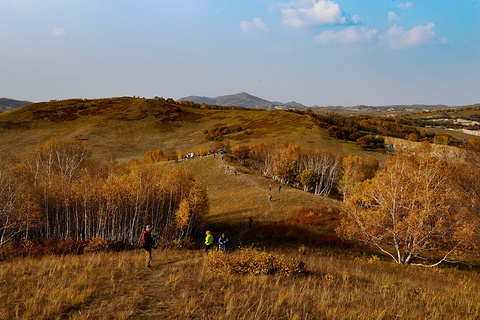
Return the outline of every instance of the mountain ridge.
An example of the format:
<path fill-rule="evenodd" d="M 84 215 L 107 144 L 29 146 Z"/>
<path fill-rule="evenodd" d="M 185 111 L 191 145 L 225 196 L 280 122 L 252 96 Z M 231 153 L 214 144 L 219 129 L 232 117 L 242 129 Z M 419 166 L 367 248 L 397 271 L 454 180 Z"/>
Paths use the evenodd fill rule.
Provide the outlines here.
<path fill-rule="evenodd" d="M 7 98 L 0 98 L 0 113 L 3 112 L 15 109 L 22 106 L 29 104 L 33 103 L 32 102 L 13 99 Z"/>
<path fill-rule="evenodd" d="M 284 109 L 298 109 L 300 110 L 308 108 L 308 107 L 300 103 L 294 101 L 287 103 L 283 103 L 276 101 L 270 101 L 251 95 L 246 92 L 242 92 L 234 94 L 219 96 L 213 98 L 204 96 L 190 96 L 181 98 L 177 101 L 190 101 L 195 103 L 204 104 L 202 103 L 214 105 L 243 107 L 258 108 L 267 110 Z"/>
<path fill-rule="evenodd" d="M 409 104 L 411 105 L 402 104 L 379 106 L 360 105 L 352 106 L 324 106 L 314 105 L 309 107 L 295 101 L 283 103 L 278 101 L 270 101 L 251 95 L 246 92 L 241 93 L 219 96 L 213 98 L 204 96 L 189 96 L 178 99 L 178 101 L 189 101 L 200 104 L 205 104 L 225 106 L 230 106 L 256 108 L 268 110 L 283 110 L 292 109 L 301 110 L 312 109 L 319 112 L 331 112 L 341 114 L 387 115 L 394 115 L 419 112 L 424 111 L 433 111 L 437 110 L 457 108 L 457 106 L 452 106 L 441 104 L 434 104 L 430 105 L 422 104 Z"/>

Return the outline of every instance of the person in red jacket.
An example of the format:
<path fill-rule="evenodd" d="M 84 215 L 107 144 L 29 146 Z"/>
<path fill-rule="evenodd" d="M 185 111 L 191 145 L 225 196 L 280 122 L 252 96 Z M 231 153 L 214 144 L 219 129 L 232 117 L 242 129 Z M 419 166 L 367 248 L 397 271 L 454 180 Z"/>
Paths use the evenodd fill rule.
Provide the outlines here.
<path fill-rule="evenodd" d="M 152 227 L 151 225 L 147 225 L 143 234 L 142 239 L 142 248 L 144 248 L 146 252 L 146 267 L 150 268 L 151 267 L 152 255 L 152 249 L 154 245 L 154 240 L 151 233 Z"/>

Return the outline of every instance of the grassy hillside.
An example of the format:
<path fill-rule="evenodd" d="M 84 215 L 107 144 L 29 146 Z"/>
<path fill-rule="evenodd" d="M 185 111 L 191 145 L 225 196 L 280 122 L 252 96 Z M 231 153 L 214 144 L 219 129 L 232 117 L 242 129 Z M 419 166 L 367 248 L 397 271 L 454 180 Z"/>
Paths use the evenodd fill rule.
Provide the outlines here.
<path fill-rule="evenodd" d="M 9 150 L 18 155 L 27 149 L 44 143 L 52 137 L 82 140 L 88 142 L 97 158 L 107 159 L 113 156 L 122 161 L 141 158 L 147 150 L 172 148 L 183 153 L 204 149 L 213 148 L 213 141 L 205 141 L 203 131 L 224 126 L 231 128 L 241 126 L 244 130 L 224 136 L 232 146 L 239 144 L 250 144 L 262 141 L 268 143 L 285 140 L 299 143 L 304 147 L 321 147 L 336 153 L 364 153 L 352 144 L 331 138 L 326 130 L 314 125 L 310 116 L 285 111 L 243 110 L 215 110 L 195 108 L 186 104 L 176 104 L 173 100 L 129 98 L 130 97 L 88 100 L 80 99 L 31 104 L 5 113 L 0 114 L 0 149 Z"/>
<path fill-rule="evenodd" d="M 327 198 L 304 192 L 298 189 L 288 187 L 283 185 L 279 194 L 279 184 L 236 163 L 230 163 L 223 161 L 218 157 L 209 156 L 204 158 L 200 158 L 184 161 L 177 164 L 171 163 L 166 165 L 178 165 L 190 171 L 206 187 L 210 204 L 210 213 L 206 218 L 206 226 L 212 231 L 215 236 L 219 236 L 222 232 L 227 232 L 236 243 L 250 243 L 258 240 L 254 230 L 247 228 L 248 217 L 252 217 L 254 221 L 253 226 L 263 226 L 269 224 L 284 224 L 287 218 L 295 216 L 302 209 L 325 207 L 340 208 L 340 202 Z M 327 224 L 317 232 L 333 234 L 332 226 Z M 272 194 L 272 202 L 268 201 L 268 194 Z M 237 176 L 233 173 L 237 169 Z"/>
<path fill-rule="evenodd" d="M 89 253 L 56 257 L 26 258 L 0 263 L 0 319 L 55 319 L 60 318 L 91 319 L 317 319 L 477 319 L 480 315 L 480 303 L 478 270 L 459 266 L 443 265 L 439 268 L 423 269 L 395 264 L 380 255 L 357 247 L 305 246 L 280 240 L 264 253 L 279 255 L 289 259 L 299 259 L 306 263 L 306 273 L 298 276 L 223 274 L 208 268 L 203 248 L 194 250 L 178 249 L 160 249 L 153 252 L 152 269 L 144 268 L 145 254 L 142 250 L 113 253 Z M 179 165 L 191 171 L 207 187 L 212 213 L 207 217 L 206 226 L 214 232 L 215 238 L 228 227 L 227 234 L 233 241 L 261 242 L 260 236 L 269 223 L 285 223 L 285 219 L 296 212 L 300 207 L 339 206 L 337 202 L 284 186 L 279 194 L 274 184 L 269 191 L 271 180 L 211 156 L 177 163 L 170 162 L 158 164 L 168 166 Z M 256 223 L 251 229 L 246 226 L 246 217 L 252 215 Z M 265 197 L 271 191 L 275 196 L 270 204 Z M 237 175 L 228 169 L 237 168 Z M 231 252 L 227 256 L 235 256 L 238 252 Z"/>

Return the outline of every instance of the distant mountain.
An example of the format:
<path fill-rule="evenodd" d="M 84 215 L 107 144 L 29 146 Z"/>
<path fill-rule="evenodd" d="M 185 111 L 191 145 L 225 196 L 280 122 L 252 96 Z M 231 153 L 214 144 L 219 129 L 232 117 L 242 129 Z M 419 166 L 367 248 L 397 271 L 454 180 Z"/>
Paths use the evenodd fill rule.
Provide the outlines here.
<path fill-rule="evenodd" d="M 213 98 L 202 96 L 190 96 L 179 99 L 179 101 L 191 101 L 200 104 L 204 103 L 212 105 L 245 107 L 254 108 L 259 108 L 269 110 L 282 110 L 291 109 L 304 110 L 310 108 L 316 112 L 321 113 L 351 115 L 365 115 L 388 116 L 393 116 L 403 114 L 425 111 L 431 111 L 447 109 L 456 107 L 444 105 L 423 105 L 421 104 L 407 105 L 373 106 L 361 105 L 348 107 L 342 106 L 316 106 L 309 107 L 294 101 L 284 103 L 276 101 L 270 101 L 242 92 L 242 93 L 220 96 Z"/>
<path fill-rule="evenodd" d="M 203 96 L 202 97 L 198 96 L 187 96 L 189 97 L 185 97 L 178 100 L 181 101 L 191 101 L 195 103 L 202 104 L 206 103 L 204 104 L 216 105 L 217 103 L 217 99 L 215 98 L 211 98 Z"/>
<path fill-rule="evenodd" d="M 15 109 L 22 106 L 32 103 L 32 102 L 27 101 L 23 101 L 6 98 L 0 98 L 0 112 L 3 112 Z"/>
<path fill-rule="evenodd" d="M 292 108 L 297 109 L 303 109 L 308 108 L 303 105 L 299 103 L 295 102 L 291 102 L 286 104 L 276 101 L 272 102 L 249 94 L 245 92 L 235 94 L 220 96 L 214 98 L 195 96 L 190 96 L 179 99 L 179 101 L 190 101 L 201 104 L 204 103 L 214 105 L 229 106 L 233 106 L 255 108 L 259 108 L 268 110 L 279 109 L 288 109 Z"/>
<path fill-rule="evenodd" d="M 245 92 L 236 94 L 221 96 L 217 97 L 217 104 L 227 106 L 233 105 L 234 106 L 239 106 L 255 108 L 260 108 L 267 109 L 273 106 L 271 102 L 249 94 Z"/>

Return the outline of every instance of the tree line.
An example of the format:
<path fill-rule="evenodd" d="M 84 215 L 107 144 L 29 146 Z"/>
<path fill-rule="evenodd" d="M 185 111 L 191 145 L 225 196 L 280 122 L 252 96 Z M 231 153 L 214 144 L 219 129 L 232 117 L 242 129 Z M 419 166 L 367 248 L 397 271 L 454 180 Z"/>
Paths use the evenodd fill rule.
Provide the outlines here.
<path fill-rule="evenodd" d="M 162 241 L 169 242 L 178 239 L 189 238 L 202 223 L 203 219 L 209 208 L 205 189 L 187 172 L 174 168 L 164 168 L 154 164 L 133 162 L 124 164 L 102 164 L 92 159 L 87 143 L 75 141 L 63 141 L 52 139 L 45 144 L 27 152 L 25 156 L 20 159 L 4 154 L 0 154 L 0 245 L 12 240 L 35 238 L 41 239 L 53 237 L 83 240 L 98 236 L 108 240 L 135 243 L 140 239 L 145 224 L 153 224 L 156 233 L 162 234 Z"/>
<path fill-rule="evenodd" d="M 346 157 L 330 153 L 322 149 L 317 148 L 313 149 L 301 148 L 298 143 L 282 142 L 268 145 L 262 142 L 250 146 L 246 145 L 235 146 L 232 150 L 233 156 L 243 165 L 247 165 L 260 171 L 264 176 L 269 177 L 280 183 L 297 188 L 303 188 L 304 191 L 327 197 L 333 192 L 341 193 L 352 188 L 350 184 L 371 178 L 379 166 L 379 162 L 371 157 L 364 159 L 351 155 Z M 356 161 L 357 165 L 354 169 L 356 176 L 352 178 L 353 173 L 342 169 L 347 166 L 351 166 L 351 161 Z"/>

